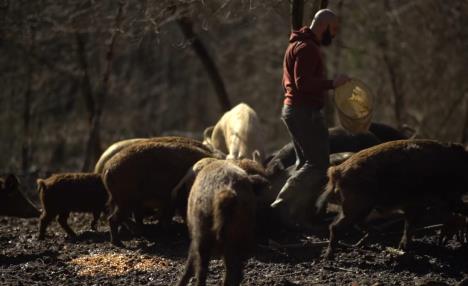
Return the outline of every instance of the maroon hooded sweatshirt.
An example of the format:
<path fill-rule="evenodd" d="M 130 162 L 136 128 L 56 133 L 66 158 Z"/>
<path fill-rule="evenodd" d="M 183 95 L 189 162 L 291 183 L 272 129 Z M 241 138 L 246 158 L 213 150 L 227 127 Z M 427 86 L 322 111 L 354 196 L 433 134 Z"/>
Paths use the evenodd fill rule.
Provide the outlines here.
<path fill-rule="evenodd" d="M 290 37 L 289 44 L 285 54 L 283 65 L 283 85 L 285 92 L 285 97 L 284 104 L 294 106 L 304 106 L 319 109 L 323 107 L 327 90 L 333 89 L 333 81 L 325 79 L 325 72 L 323 60 L 319 49 L 320 45 L 316 37 L 308 27 L 304 27 L 297 31 L 293 31 Z"/>

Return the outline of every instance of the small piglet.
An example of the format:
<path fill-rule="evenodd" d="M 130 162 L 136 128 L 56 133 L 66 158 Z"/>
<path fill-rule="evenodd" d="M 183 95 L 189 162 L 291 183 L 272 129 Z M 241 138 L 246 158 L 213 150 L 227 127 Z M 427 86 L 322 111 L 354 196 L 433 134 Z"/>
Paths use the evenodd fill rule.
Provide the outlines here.
<path fill-rule="evenodd" d="M 59 174 L 55 174 L 46 179 L 37 179 L 38 190 L 42 207 L 42 213 L 40 217 L 39 235 L 38 239 L 44 239 L 47 226 L 58 214 L 58 221 L 61 226 L 71 238 L 77 236 L 67 223 L 67 220 L 70 212 L 89 212 L 93 213 L 94 218 L 91 225 L 92 230 L 96 230 L 96 225 L 101 213 L 105 210 L 106 204 L 108 197 L 107 192 L 103 184 L 100 174 L 88 173 L 63 173 Z"/>

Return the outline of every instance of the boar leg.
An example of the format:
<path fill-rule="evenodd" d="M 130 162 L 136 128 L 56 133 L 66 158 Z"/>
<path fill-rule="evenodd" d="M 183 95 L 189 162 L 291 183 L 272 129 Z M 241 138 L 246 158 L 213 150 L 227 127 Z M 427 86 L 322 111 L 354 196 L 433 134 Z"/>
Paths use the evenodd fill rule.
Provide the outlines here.
<path fill-rule="evenodd" d="M 411 242 L 413 235 L 414 229 L 414 225 L 415 219 L 419 216 L 417 215 L 421 213 L 425 210 L 423 208 L 419 208 L 412 206 L 414 207 L 409 207 L 404 209 L 405 219 L 404 229 L 403 234 L 401 240 L 399 244 L 399 248 L 403 250 L 406 250 L 409 246 Z"/>
<path fill-rule="evenodd" d="M 97 231 L 97 224 L 100 217 L 101 211 L 102 210 L 98 210 L 93 212 L 93 220 L 91 224 L 91 228 L 93 231 Z"/>
<path fill-rule="evenodd" d="M 69 216 L 69 213 L 67 212 L 64 213 L 60 213 L 58 219 L 58 221 L 60 225 L 65 231 L 67 234 L 69 238 L 74 238 L 77 236 L 67 223 L 67 220 Z"/>
<path fill-rule="evenodd" d="M 124 246 L 120 239 L 118 232 L 118 228 L 125 220 L 128 216 L 126 211 L 122 210 L 122 208 L 115 206 L 113 213 L 111 215 L 108 219 L 109 224 L 110 228 L 110 235 L 111 243 L 116 246 L 119 247 L 124 247 Z"/>
<path fill-rule="evenodd" d="M 43 240 L 45 237 L 45 233 L 48 226 L 55 216 L 55 214 L 53 215 L 50 214 L 45 211 L 44 210 L 40 217 L 39 230 L 39 234 L 38 238 L 39 240 Z"/>
<path fill-rule="evenodd" d="M 189 251 L 188 257 L 185 268 L 184 272 L 177 285 L 178 286 L 184 286 L 188 284 L 190 279 L 193 275 L 195 259 L 195 253 L 192 244 L 191 245 Z"/>
<path fill-rule="evenodd" d="M 361 196 L 356 196 L 352 194 L 358 191 L 351 191 L 349 194 L 347 193 L 343 201 L 342 208 L 341 212 L 339 213 L 334 222 L 330 225 L 329 229 L 330 233 L 329 240 L 329 244 L 327 250 L 325 254 L 325 258 L 329 259 L 333 259 L 333 253 L 338 243 L 338 236 L 343 230 L 357 222 L 364 220 L 373 208 L 373 204 L 372 199 Z"/>
<path fill-rule="evenodd" d="M 444 226 L 441 231 L 439 235 L 438 244 L 440 246 L 442 246 L 446 244 L 447 240 L 447 234 L 445 228 L 444 230 L 445 226 Z"/>
<path fill-rule="evenodd" d="M 223 286 L 235 286 L 240 285 L 241 280 L 243 275 L 242 271 L 243 265 L 242 260 L 238 253 L 235 253 L 235 248 L 226 251 L 224 257 L 225 271 L 225 275 L 223 281 Z"/>
<path fill-rule="evenodd" d="M 194 249 L 195 259 L 194 267 L 196 280 L 196 286 L 205 286 L 207 277 L 209 262 L 210 244 L 206 242 L 202 242 L 198 243 L 195 243 Z"/>

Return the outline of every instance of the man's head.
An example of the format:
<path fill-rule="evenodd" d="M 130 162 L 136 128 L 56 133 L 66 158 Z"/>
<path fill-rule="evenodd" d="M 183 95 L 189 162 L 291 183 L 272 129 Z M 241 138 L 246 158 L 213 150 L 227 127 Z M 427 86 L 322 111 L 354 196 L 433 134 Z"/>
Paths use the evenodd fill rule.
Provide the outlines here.
<path fill-rule="evenodd" d="M 322 9 L 316 13 L 312 22 L 310 28 L 317 37 L 317 38 L 323 46 L 327 46 L 331 44 L 332 40 L 336 35 L 338 31 L 338 19 L 336 15 L 332 10 L 328 9 Z"/>

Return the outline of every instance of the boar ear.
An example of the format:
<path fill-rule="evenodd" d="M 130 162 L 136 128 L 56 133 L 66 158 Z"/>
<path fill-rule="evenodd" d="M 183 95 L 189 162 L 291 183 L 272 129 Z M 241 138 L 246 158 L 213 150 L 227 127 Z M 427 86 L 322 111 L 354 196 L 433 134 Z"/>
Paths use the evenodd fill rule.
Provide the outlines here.
<path fill-rule="evenodd" d="M 36 181 L 37 187 L 37 191 L 40 191 L 41 189 L 45 189 L 45 183 L 43 179 L 37 179 Z"/>
<path fill-rule="evenodd" d="M 249 175 L 248 177 L 253 189 L 255 194 L 257 195 L 261 195 L 261 194 L 264 190 L 265 189 L 270 188 L 270 182 L 264 177 L 260 175 Z"/>
<path fill-rule="evenodd" d="M 6 178 L 4 183 L 5 189 L 12 190 L 18 187 L 19 185 L 19 181 L 15 175 L 11 174 L 9 174 Z"/>
<path fill-rule="evenodd" d="M 206 128 L 203 133 L 203 144 L 212 146 L 212 144 L 211 139 L 214 128 L 214 126 L 210 126 Z"/>
<path fill-rule="evenodd" d="M 263 166 L 262 161 L 262 156 L 259 150 L 255 149 L 252 153 L 253 162 L 254 161 L 258 163 Z"/>
<path fill-rule="evenodd" d="M 206 139 L 211 138 L 214 128 L 214 126 L 210 126 L 208 127 L 204 130 L 203 135 L 204 139 Z"/>

